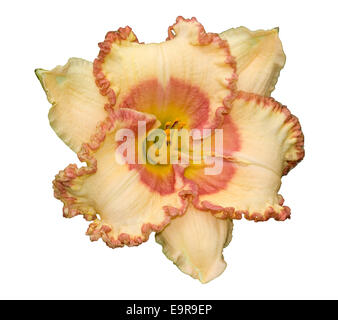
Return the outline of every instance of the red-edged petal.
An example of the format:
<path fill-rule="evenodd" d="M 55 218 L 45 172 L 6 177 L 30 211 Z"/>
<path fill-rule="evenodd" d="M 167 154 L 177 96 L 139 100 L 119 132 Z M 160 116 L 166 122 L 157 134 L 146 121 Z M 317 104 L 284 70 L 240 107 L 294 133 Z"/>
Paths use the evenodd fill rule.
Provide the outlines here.
<path fill-rule="evenodd" d="M 133 108 L 142 112 L 153 113 L 164 124 L 179 119 L 181 123 L 189 121 L 192 126 L 204 125 L 209 127 L 214 120 L 217 109 L 227 107 L 234 97 L 236 80 L 235 63 L 231 55 L 226 41 L 220 39 L 218 35 L 206 33 L 202 25 L 194 18 L 189 20 L 179 17 L 174 25 L 170 27 L 168 41 L 157 44 L 139 44 L 129 27 L 116 32 L 108 32 L 104 42 L 100 44 L 101 51 L 94 63 L 94 71 L 97 83 L 103 95 L 107 96 L 111 103 L 121 107 Z M 196 118 L 197 111 L 201 117 Z"/>
<path fill-rule="evenodd" d="M 222 160 L 224 164 L 223 170 L 220 176 L 214 176 L 206 174 L 204 165 L 186 169 L 185 177 L 192 188 L 191 193 L 195 196 L 194 205 L 201 210 L 210 210 L 218 217 L 239 219 L 243 216 L 248 219 L 258 221 L 264 221 L 272 217 L 278 220 L 284 220 L 290 216 L 290 208 L 283 206 L 283 198 L 277 194 L 281 183 L 281 176 L 285 174 L 299 162 L 304 157 L 304 143 L 303 136 L 298 119 L 291 114 L 288 109 L 271 98 L 265 98 L 257 95 L 240 92 L 234 102 L 230 112 L 227 116 L 236 127 L 239 141 L 239 148 L 230 154 L 216 154 L 216 159 Z"/>
<path fill-rule="evenodd" d="M 147 240 L 151 231 L 159 232 L 169 223 L 172 216 L 183 214 L 187 205 L 187 201 L 173 192 L 162 194 L 143 181 L 142 176 L 137 168 L 131 169 L 128 163 L 122 164 L 118 161 L 120 154 L 116 157 L 117 150 L 120 144 L 116 139 L 117 129 L 126 129 L 135 130 L 139 121 L 146 121 L 148 131 L 158 123 L 155 117 L 127 109 L 121 109 L 113 113 L 98 127 L 98 131 L 89 144 L 84 144 L 78 158 L 87 163 L 86 167 L 79 168 L 75 165 L 71 165 L 57 175 L 54 184 L 55 196 L 64 203 L 64 217 L 72 217 L 78 214 L 83 214 L 87 220 L 95 220 L 90 226 L 87 233 L 93 241 L 102 238 L 111 248 L 126 245 L 132 246 L 137 245 Z"/>

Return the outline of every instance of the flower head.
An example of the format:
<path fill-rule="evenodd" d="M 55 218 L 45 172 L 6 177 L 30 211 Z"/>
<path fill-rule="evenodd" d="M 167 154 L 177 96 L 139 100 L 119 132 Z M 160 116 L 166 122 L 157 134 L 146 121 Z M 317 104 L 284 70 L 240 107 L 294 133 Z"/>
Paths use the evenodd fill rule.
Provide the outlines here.
<path fill-rule="evenodd" d="M 270 218 L 281 221 L 290 216 L 290 208 L 283 206 L 283 199 L 278 193 L 282 177 L 304 157 L 303 138 L 298 120 L 286 108 L 268 96 L 274 87 L 285 58 L 276 30 L 252 32 L 245 28 L 232 29 L 219 35 L 205 32 L 204 28 L 195 18 L 189 19 L 178 17 L 175 24 L 169 28 L 167 41 L 157 44 L 141 44 L 129 26 L 107 34 L 104 41 L 99 43 L 100 53 L 93 63 L 73 58 L 63 67 L 57 67 L 49 72 L 38 68 L 36 72 L 52 105 L 49 116 L 53 129 L 87 166 L 79 168 L 71 164 L 57 175 L 53 183 L 56 197 L 64 203 L 64 217 L 72 217 L 79 214 L 92 221 L 87 232 L 91 240 L 103 239 L 109 247 L 134 246 L 146 241 L 153 230 L 157 233 L 156 239 L 163 247 L 164 253 L 184 272 L 206 283 L 221 273 L 226 265 L 222 256 L 222 249 L 230 243 L 233 224 L 232 220 L 244 217 L 249 220 L 264 221 Z"/>

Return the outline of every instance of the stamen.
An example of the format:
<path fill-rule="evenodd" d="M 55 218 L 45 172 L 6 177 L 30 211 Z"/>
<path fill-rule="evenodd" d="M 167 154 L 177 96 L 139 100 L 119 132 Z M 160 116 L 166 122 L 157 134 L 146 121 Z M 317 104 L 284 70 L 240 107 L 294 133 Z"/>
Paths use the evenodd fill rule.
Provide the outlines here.
<path fill-rule="evenodd" d="M 187 124 L 185 122 L 181 122 L 178 127 L 179 131 L 180 130 Z"/>
<path fill-rule="evenodd" d="M 165 129 L 167 129 L 171 127 L 172 123 L 171 121 L 167 122 L 165 124 Z"/>
<path fill-rule="evenodd" d="M 171 144 L 170 143 L 170 130 L 175 128 L 179 130 L 181 130 L 186 124 L 185 122 L 181 122 L 177 117 L 173 122 L 169 121 L 165 123 L 165 131 L 167 138 L 166 137 L 167 145 Z"/>
<path fill-rule="evenodd" d="M 173 129 L 178 122 L 179 124 L 179 119 L 176 118 L 174 122 L 171 127 Z"/>

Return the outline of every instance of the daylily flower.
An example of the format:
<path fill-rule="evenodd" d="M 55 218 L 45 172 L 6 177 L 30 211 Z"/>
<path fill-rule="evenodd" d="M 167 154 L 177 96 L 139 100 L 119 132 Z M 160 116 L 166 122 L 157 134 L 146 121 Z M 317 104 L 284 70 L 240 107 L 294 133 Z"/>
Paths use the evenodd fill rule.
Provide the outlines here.
<path fill-rule="evenodd" d="M 253 32 L 243 27 L 229 30 L 219 35 L 205 32 L 204 28 L 195 18 L 189 19 L 178 17 L 176 23 L 169 28 L 167 41 L 157 44 L 140 44 L 130 27 L 122 28 L 115 32 L 108 32 L 104 41 L 99 44 L 100 52 L 93 64 L 81 59 L 71 58 L 65 66 L 48 71 L 37 68 L 36 72 L 52 106 L 49 113 L 50 124 L 57 134 L 87 165 L 81 168 L 72 164 L 58 174 L 53 183 L 56 197 L 64 203 L 64 217 L 71 217 L 81 214 L 88 220 L 92 220 L 87 232 L 91 240 L 103 239 L 109 247 L 134 246 L 148 240 L 150 233 L 156 231 L 156 239 L 163 247 L 163 251 L 182 271 L 203 282 L 208 282 L 224 271 L 226 265 L 221 250 L 231 242 L 233 219 L 243 218 L 256 221 L 264 221 L 270 218 L 281 221 L 290 217 L 290 209 L 283 205 L 283 199 L 278 193 L 282 177 L 304 157 L 303 137 L 298 120 L 286 108 L 268 96 L 274 88 L 285 59 L 277 29 Z M 124 156 L 119 151 L 122 141 L 116 138 L 120 129 L 131 131 L 138 141 L 131 149 L 150 148 L 149 137 L 155 129 L 183 131 L 187 130 L 220 129 L 223 137 L 219 148 L 212 143 L 216 133 L 191 139 L 195 145 L 209 143 L 212 147 L 204 152 L 200 164 L 194 161 L 190 144 L 185 150 L 183 141 L 177 151 L 180 159 L 187 159 L 186 163 L 152 163 L 148 161 L 122 164 L 117 159 Z M 209 175 L 205 172 L 211 165 L 205 160 L 209 157 L 222 164 L 220 174 Z M 145 123 L 145 130 L 139 131 L 139 122 Z M 167 134 L 167 144 L 172 145 L 172 136 Z"/>

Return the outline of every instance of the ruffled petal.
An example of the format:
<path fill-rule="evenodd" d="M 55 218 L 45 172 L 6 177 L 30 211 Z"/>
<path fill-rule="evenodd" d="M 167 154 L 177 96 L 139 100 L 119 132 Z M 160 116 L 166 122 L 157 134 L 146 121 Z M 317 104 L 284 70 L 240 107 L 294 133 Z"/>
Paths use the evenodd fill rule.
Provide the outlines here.
<path fill-rule="evenodd" d="M 101 95 L 95 83 L 95 79 L 93 75 L 93 67 L 92 63 L 82 59 L 72 58 L 63 66 L 58 66 L 50 71 L 37 69 L 36 73 L 46 93 L 48 100 L 52 105 L 49 114 L 50 124 L 58 136 L 73 150 L 77 153 L 81 148 L 82 143 L 89 141 L 91 136 L 95 133 L 96 125 L 107 116 L 104 107 L 108 102 L 108 98 Z"/>
<path fill-rule="evenodd" d="M 198 210 L 192 206 L 189 206 L 184 216 L 174 218 L 168 226 L 161 232 L 156 234 L 156 241 L 163 246 L 163 252 L 170 260 L 174 262 L 181 271 L 199 280 L 203 283 L 208 282 L 220 275 L 226 269 L 226 264 L 223 258 L 222 251 L 231 241 L 233 224 L 232 220 L 228 219 L 224 220 L 216 218 L 208 212 Z"/>
<path fill-rule="evenodd" d="M 286 59 L 278 33 L 278 28 L 270 30 L 263 30 L 251 31 L 244 27 L 240 27 L 227 30 L 219 35 L 221 38 L 227 40 L 230 46 L 231 54 L 236 58 L 238 78 L 237 86 L 239 90 L 260 94 L 268 97 L 274 89 L 281 70 L 284 66 Z"/>
<path fill-rule="evenodd" d="M 210 210 L 218 217 L 239 219 L 244 215 L 248 220 L 263 221 L 272 217 L 278 220 L 284 220 L 290 216 L 290 208 L 282 206 L 283 198 L 277 194 L 281 183 L 281 176 L 285 174 L 299 162 L 304 156 L 304 144 L 303 135 L 297 118 L 290 114 L 289 110 L 271 98 L 265 98 L 257 95 L 240 92 L 234 102 L 230 113 L 224 117 L 230 118 L 238 133 L 239 139 L 239 147 L 230 154 L 216 154 L 216 158 L 224 162 L 223 175 L 218 176 L 206 175 L 204 166 L 188 168 L 185 174 L 186 180 L 195 187 L 191 191 L 195 196 L 194 204 L 198 209 Z"/>
<path fill-rule="evenodd" d="M 195 18 L 188 20 L 179 17 L 174 25 L 170 27 L 168 41 L 157 44 L 140 44 L 129 27 L 107 34 L 104 42 L 99 44 L 101 51 L 94 63 L 94 72 L 97 82 L 102 94 L 107 96 L 110 102 L 121 108 L 132 108 L 142 112 L 155 114 L 162 124 L 178 120 L 191 127 L 198 127 L 210 125 L 218 108 L 225 108 L 234 97 L 236 77 L 234 60 L 230 54 L 227 42 L 220 39 L 218 35 L 205 32 L 203 27 Z"/>
<path fill-rule="evenodd" d="M 54 184 L 55 196 L 64 202 L 64 217 L 72 217 L 82 213 L 86 219 L 95 221 L 89 226 L 88 233 L 92 241 L 101 238 L 111 247 L 119 247 L 126 244 L 130 246 L 137 245 L 147 240 L 151 231 L 161 231 L 169 222 L 172 216 L 183 214 L 186 206 L 186 200 L 180 197 L 174 192 L 162 194 L 156 191 L 141 179 L 144 177 L 137 168 L 131 168 L 128 163 L 123 164 L 119 160 L 119 154 L 117 149 L 120 145 L 116 138 L 117 130 L 122 129 L 136 130 L 138 121 L 146 121 L 148 131 L 159 123 L 153 116 L 126 109 L 120 109 L 119 111 L 111 112 L 110 116 L 99 126 L 96 133 L 89 144 L 84 144 L 79 155 L 79 160 L 87 162 L 87 167 L 77 168 L 76 165 L 71 165 L 57 175 Z"/>

